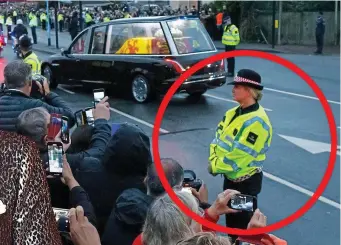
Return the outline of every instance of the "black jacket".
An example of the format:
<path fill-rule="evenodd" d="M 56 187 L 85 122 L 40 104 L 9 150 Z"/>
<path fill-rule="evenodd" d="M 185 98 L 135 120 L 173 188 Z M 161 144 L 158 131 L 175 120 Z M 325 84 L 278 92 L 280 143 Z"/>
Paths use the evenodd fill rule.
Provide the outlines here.
<path fill-rule="evenodd" d="M 101 234 L 113 208 L 113 206 L 118 196 L 125 190 L 131 188 L 137 188 L 146 194 L 146 189 L 143 181 L 146 175 L 147 169 L 152 160 L 150 149 L 150 141 L 148 136 L 137 126 L 129 124 L 122 124 L 110 140 L 101 162 L 94 160 L 93 165 L 102 166 L 102 169 L 94 170 L 96 169 L 82 169 L 77 172 L 75 177 L 83 188 L 86 190 L 94 206 L 96 215 L 98 220 L 98 229 Z"/>
<path fill-rule="evenodd" d="M 137 189 L 133 188 L 126 190 L 118 197 L 104 231 L 101 241 L 101 245 L 131 245 L 135 239 L 141 232 L 148 210 L 154 199 L 153 197 L 149 196 Z"/>
<path fill-rule="evenodd" d="M 27 34 L 28 34 L 27 28 L 22 24 L 18 24 L 18 26 L 17 24 L 13 31 L 15 35 L 15 36 L 18 40 L 22 35 Z"/>
<path fill-rule="evenodd" d="M 74 116 L 71 110 L 67 105 L 67 103 L 63 101 L 61 97 L 55 93 L 51 92 L 45 97 L 46 104 L 40 100 L 32 98 L 19 91 L 9 90 L 4 93 L 0 98 L 0 130 L 9 131 L 16 131 L 16 127 L 15 127 L 18 116 L 25 110 L 39 107 L 43 107 L 47 109 L 49 113 L 55 113 L 60 114 L 69 118 L 69 122 L 70 128 L 74 126 L 75 122 Z"/>

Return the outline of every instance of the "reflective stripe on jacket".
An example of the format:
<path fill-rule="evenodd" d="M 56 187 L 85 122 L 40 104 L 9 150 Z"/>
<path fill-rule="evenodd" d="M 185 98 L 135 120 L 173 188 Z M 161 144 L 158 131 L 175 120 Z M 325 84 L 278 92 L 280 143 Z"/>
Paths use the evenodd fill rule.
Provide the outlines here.
<path fill-rule="evenodd" d="M 229 26 L 225 26 L 223 35 L 222 39 L 222 43 L 225 45 L 231 46 L 235 46 L 239 44 L 240 40 L 239 32 L 237 27 L 235 25 L 231 25 Z"/>
<path fill-rule="evenodd" d="M 234 180 L 247 175 L 252 175 L 257 172 L 258 169 L 263 167 L 263 164 L 266 158 L 265 154 L 268 150 L 270 146 L 272 138 L 272 126 L 268 117 L 263 107 L 259 106 L 258 110 L 238 116 L 229 126 L 229 124 L 236 112 L 237 107 L 234 108 L 226 112 L 224 118 L 218 125 L 215 137 L 210 146 L 210 151 L 209 162 L 210 162 L 213 174 L 224 174 L 229 179 Z"/>

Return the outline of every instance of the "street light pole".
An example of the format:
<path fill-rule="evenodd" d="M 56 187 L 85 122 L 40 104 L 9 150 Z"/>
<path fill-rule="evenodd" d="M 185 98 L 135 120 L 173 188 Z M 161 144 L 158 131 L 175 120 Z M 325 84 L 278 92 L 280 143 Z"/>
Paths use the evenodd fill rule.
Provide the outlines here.
<path fill-rule="evenodd" d="M 50 26 L 50 22 L 49 7 L 49 2 L 50 1 L 46 0 L 46 4 L 47 20 L 47 25 L 48 41 L 48 46 L 51 46 L 51 41 Z"/>
<path fill-rule="evenodd" d="M 276 1 L 273 1 L 272 4 L 273 5 L 272 8 L 273 6 L 272 11 L 272 47 L 274 50 L 275 44 L 275 19 L 276 15 L 275 17 L 276 11 Z"/>
<path fill-rule="evenodd" d="M 55 24 L 55 32 L 56 44 L 56 48 L 59 49 L 58 34 L 58 16 L 57 12 L 58 8 L 58 1 L 56 1 L 54 7 Z"/>
<path fill-rule="evenodd" d="M 83 13 L 82 6 L 82 1 L 79 1 L 79 7 L 80 11 L 79 16 L 80 30 L 81 32 L 83 29 L 83 18 L 82 11 Z"/>

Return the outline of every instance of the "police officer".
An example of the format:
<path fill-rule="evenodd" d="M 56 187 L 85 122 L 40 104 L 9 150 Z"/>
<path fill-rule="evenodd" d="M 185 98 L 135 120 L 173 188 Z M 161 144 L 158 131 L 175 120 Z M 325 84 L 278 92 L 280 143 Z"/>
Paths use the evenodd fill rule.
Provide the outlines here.
<path fill-rule="evenodd" d="M 237 27 L 236 26 L 232 24 L 230 16 L 227 16 L 224 20 L 224 24 L 225 26 L 223 30 L 224 30 L 222 38 L 222 42 L 225 46 L 225 52 L 231 51 L 235 50 L 240 41 L 239 31 Z M 228 77 L 234 77 L 235 63 L 235 59 L 236 58 L 232 57 L 227 59 L 228 65 Z"/>
<path fill-rule="evenodd" d="M 41 64 L 36 54 L 31 50 L 32 44 L 31 39 L 26 35 L 24 35 L 19 38 L 19 46 L 22 53 L 22 57 L 24 62 L 30 65 L 32 70 L 32 74 L 41 74 Z"/>
<path fill-rule="evenodd" d="M 232 92 L 235 101 L 239 102 L 238 106 L 227 111 L 222 120 L 218 125 L 214 139 L 210 145 L 209 167 L 208 168 L 209 173 L 213 175 L 222 174 L 224 177 L 224 190 L 229 189 L 234 189 L 246 195 L 251 195 L 257 197 L 261 190 L 263 175 L 262 170 L 263 164 L 266 158 L 266 153 L 270 146 L 272 139 L 272 125 L 264 109 L 258 102 L 262 97 L 263 86 L 261 84 L 261 78 L 259 74 L 252 70 L 246 69 L 241 69 L 237 74 L 233 82 L 227 83 L 234 85 Z M 239 213 L 226 215 L 226 226 L 232 228 L 246 229 L 249 222 L 252 216 L 252 212 L 241 212 Z M 231 236 L 232 240 L 236 240 L 237 236 Z"/>

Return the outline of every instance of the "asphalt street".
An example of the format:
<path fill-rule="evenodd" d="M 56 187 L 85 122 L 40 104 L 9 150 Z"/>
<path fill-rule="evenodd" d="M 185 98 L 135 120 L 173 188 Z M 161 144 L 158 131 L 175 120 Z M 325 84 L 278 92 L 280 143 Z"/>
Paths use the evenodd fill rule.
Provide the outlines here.
<path fill-rule="evenodd" d="M 247 68 L 256 70 L 262 77 L 262 82 L 265 86 L 263 99 L 260 103 L 265 107 L 273 126 L 274 134 L 272 143 L 264 169 L 265 173 L 262 190 L 258 201 L 260 209 L 267 217 L 269 224 L 273 224 L 290 215 L 303 206 L 318 186 L 325 172 L 329 156 L 330 133 L 327 120 L 322 107 L 312 89 L 301 79 L 291 71 L 272 62 L 256 58 L 237 58 L 236 63 L 236 69 Z M 162 129 L 159 143 L 160 157 L 171 157 L 177 160 L 187 169 L 192 169 L 197 173 L 197 177 L 203 180 L 209 188 L 209 198 L 212 203 L 218 193 L 222 191 L 223 180 L 220 176 L 213 177 L 207 173 L 208 151 L 209 144 L 214 136 L 214 130 L 226 111 L 236 105 L 232 100 L 231 87 L 225 86 L 209 91 L 200 101 L 192 101 L 185 95 L 176 95 L 169 104 L 162 123 Z M 338 155 L 333 175 L 328 186 L 320 199 L 312 209 L 295 222 L 272 233 L 287 240 L 290 245 L 307 245 L 340 244 L 340 156 Z M 329 105 L 333 112 L 336 125 L 340 127 L 340 58 L 333 56 L 318 56 L 279 54 L 278 55 L 294 63 L 311 76 L 329 101 Z M 151 136 L 153 124 L 160 100 L 143 105 L 137 104 L 128 99 L 117 96 L 110 96 L 110 104 L 112 111 L 110 123 L 128 122 L 138 124 Z M 65 99 L 73 110 L 81 109 L 91 105 L 92 95 L 91 91 L 82 88 L 62 85 L 55 91 Z M 14 59 L 13 52 L 7 47 L 3 56 L 8 60 Z M 47 58 L 49 54 L 37 53 L 41 59 Z M 224 218 L 218 222 L 224 225 Z M 337 128 L 338 137 L 341 129 Z"/>

